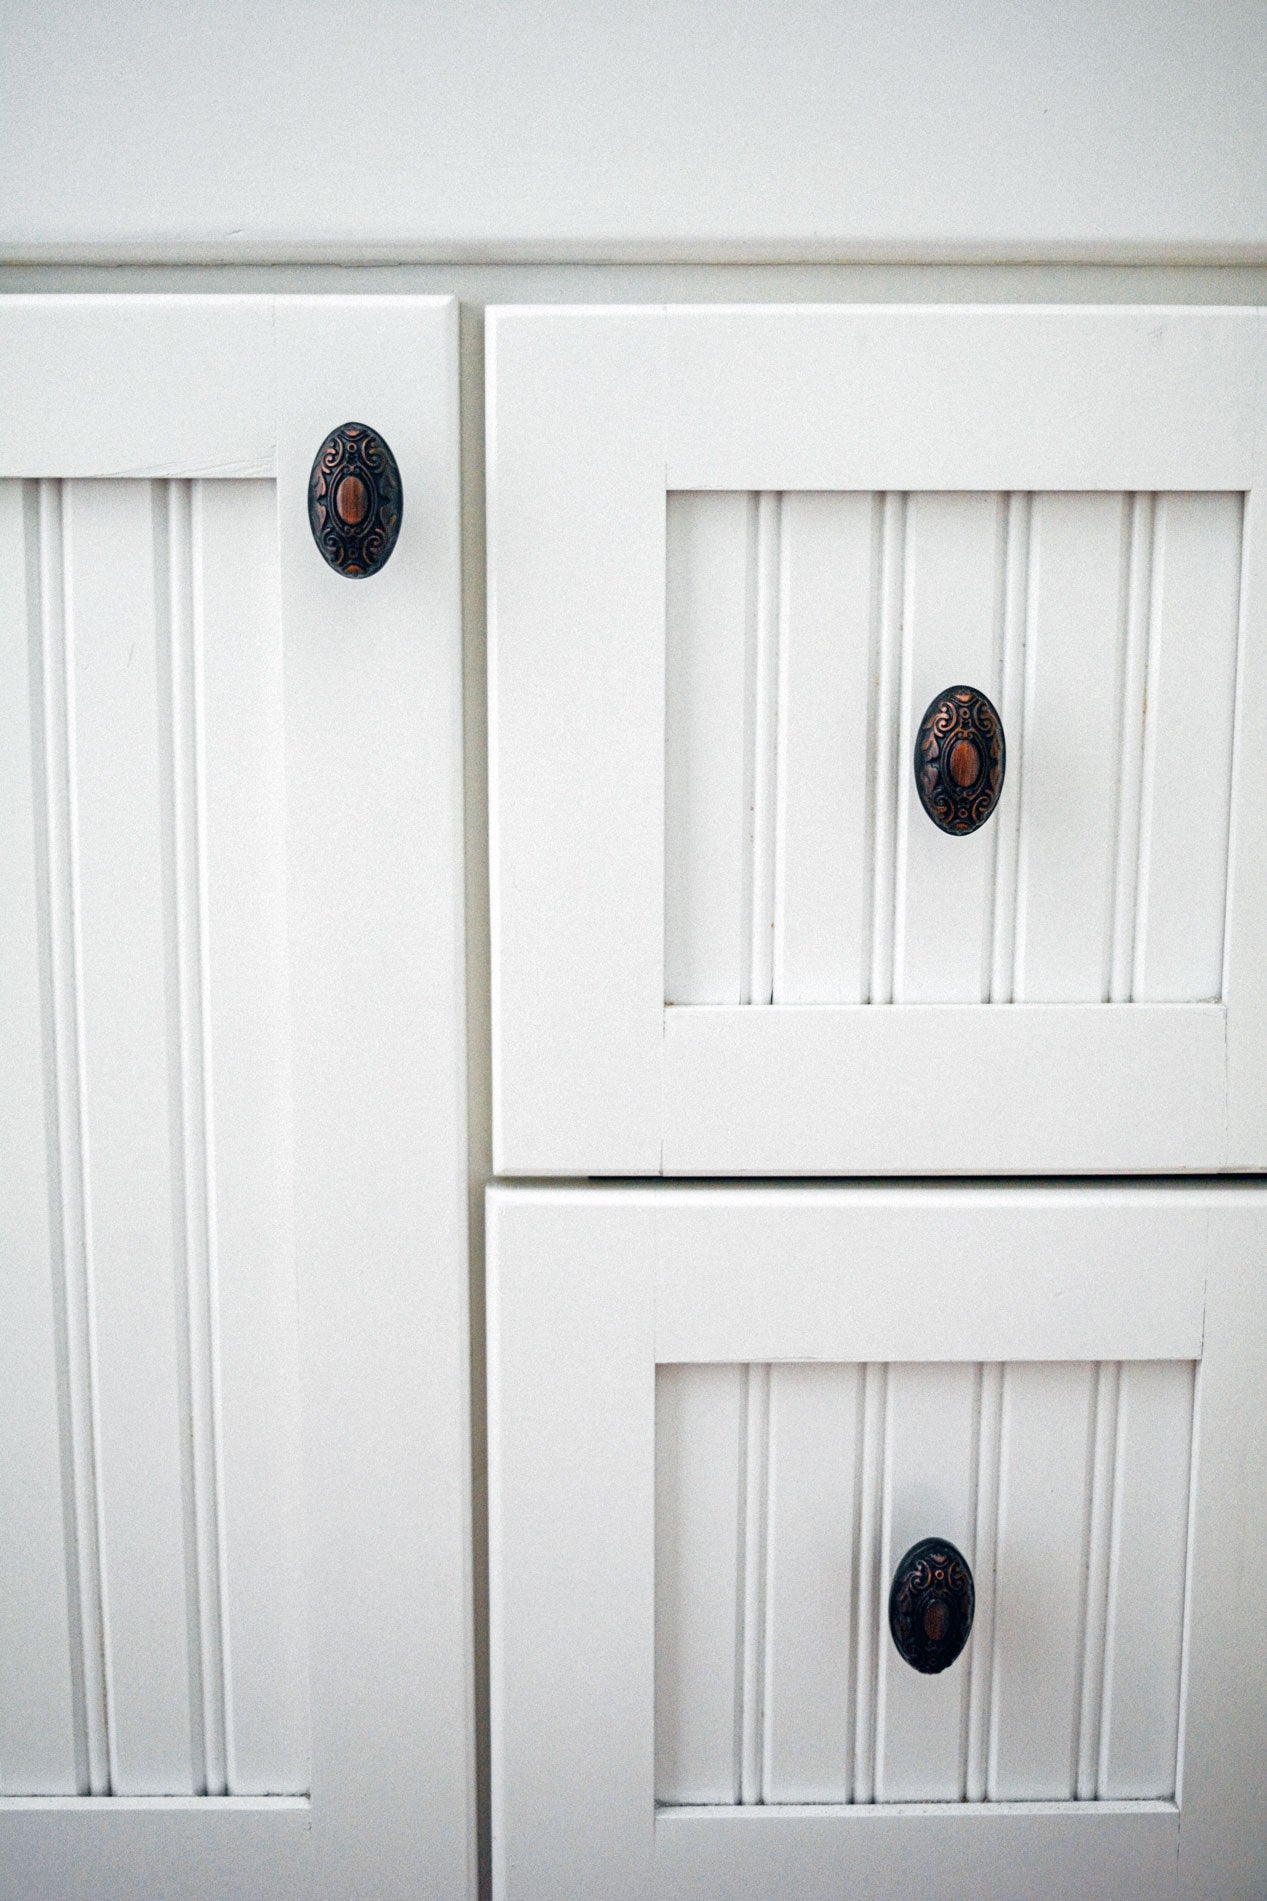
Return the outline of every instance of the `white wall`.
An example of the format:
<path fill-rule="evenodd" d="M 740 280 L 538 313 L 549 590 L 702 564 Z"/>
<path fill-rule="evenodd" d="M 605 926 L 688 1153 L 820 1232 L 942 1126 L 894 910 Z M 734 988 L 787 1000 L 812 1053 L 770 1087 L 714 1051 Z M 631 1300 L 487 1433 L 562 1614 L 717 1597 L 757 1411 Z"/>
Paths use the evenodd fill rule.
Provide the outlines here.
<path fill-rule="evenodd" d="M 11 258 L 852 258 L 881 257 L 1256 260 L 1267 258 L 1267 6 L 1255 0 L 671 0 L 266 0 L 4 0 L 0 7 L 0 256 Z"/>

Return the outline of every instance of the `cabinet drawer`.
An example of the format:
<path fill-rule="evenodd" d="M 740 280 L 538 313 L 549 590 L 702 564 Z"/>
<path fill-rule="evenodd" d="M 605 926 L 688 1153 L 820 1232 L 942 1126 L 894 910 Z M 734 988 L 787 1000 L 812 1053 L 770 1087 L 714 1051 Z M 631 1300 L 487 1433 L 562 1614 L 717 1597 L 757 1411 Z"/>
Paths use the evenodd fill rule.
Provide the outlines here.
<path fill-rule="evenodd" d="M 507 310 L 490 314 L 490 582 L 495 1141 L 501 1173 L 752 1175 L 1219 1172 L 1267 1165 L 1267 913 L 1258 867 L 1267 844 L 1259 785 L 1266 730 L 1263 531 L 1252 497 L 1265 446 L 1253 409 L 1265 353 L 1257 313 L 1164 309 Z"/>
<path fill-rule="evenodd" d="M 1243 1868 L 1247 1893 L 1267 1881 L 1267 1847 L 1244 1770 L 1267 1741 L 1266 1701 L 1244 1620 L 1266 1549 L 1267 1461 L 1250 1423 L 1267 1356 L 1267 1203 L 1257 1188 L 494 1189 L 490 1207 L 490 1454 L 495 1842 L 500 1897 L 593 1893 L 656 1898 L 841 1894 L 901 1895 L 934 1869 L 945 1892 L 1012 1897 L 1020 1863 L 1031 1891 L 1166 1895 L 1229 1892 L 1227 1868 Z M 924 1540 L 952 1541 L 974 1585 L 975 1611 L 963 1653 L 925 1674 L 898 1655 L 889 1598 L 904 1557 Z"/>

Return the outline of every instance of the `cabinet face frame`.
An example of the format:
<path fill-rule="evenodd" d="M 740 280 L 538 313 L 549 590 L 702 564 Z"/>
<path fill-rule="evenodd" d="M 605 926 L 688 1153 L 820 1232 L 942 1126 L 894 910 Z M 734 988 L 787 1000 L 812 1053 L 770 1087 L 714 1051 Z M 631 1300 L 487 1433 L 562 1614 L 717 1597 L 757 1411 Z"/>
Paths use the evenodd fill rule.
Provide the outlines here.
<path fill-rule="evenodd" d="M 673 1901 L 739 1891 L 757 1901 L 789 1892 L 825 1901 L 863 1881 L 868 1895 L 899 1897 L 936 1867 L 953 1890 L 1009 1901 L 1018 1864 L 1058 1885 L 1096 1893 L 1110 1868 L 1114 1893 L 1130 1896 L 1254 1892 L 1267 1876 L 1256 1765 L 1267 1742 L 1267 1698 L 1229 1620 L 1229 1580 L 1256 1575 L 1267 1558 L 1267 1453 L 1254 1423 L 1267 1353 L 1267 1204 L 1258 1188 L 1212 1187 L 494 1188 L 489 1195 L 490 1545 L 494 1887 L 500 1901 L 570 1892 Z M 655 1373 L 663 1363 L 984 1359 L 1191 1359 L 1199 1361 L 1178 1802 L 656 1809 L 654 1801 Z M 899 1312 L 891 1294 L 898 1261 L 911 1298 Z"/>
<path fill-rule="evenodd" d="M 0 1799 L 0 1893 L 113 1901 L 146 1892 L 331 1899 L 369 1882 L 378 1895 L 475 1892 L 473 1653 L 469 1477 L 457 303 L 443 297 L 55 295 L 1 301 L 0 479 L 275 480 L 282 637 L 288 1000 L 299 1358 L 298 1435 L 307 1489 L 300 1508 L 310 1719 L 310 1793 L 301 1797 L 16 1797 Z M 362 583 L 332 573 L 313 544 L 306 499 L 313 457 L 330 428 L 354 418 L 382 430 L 403 471 L 406 525 L 389 567 Z"/>
<path fill-rule="evenodd" d="M 490 309 L 488 370 L 491 857 L 495 1167 L 508 1175 L 1110 1174 L 1247 1170 L 1267 1165 L 1267 816 L 1256 788 L 1267 732 L 1267 532 L 1256 487 L 1265 465 L 1263 321 L 1257 310 L 888 307 Z M 1246 497 L 1222 1000 L 1217 1003 L 665 1006 L 666 496 L 678 490 L 1043 491 L 1237 490 Z M 927 1054 L 978 1081 L 976 1112 L 961 1125 L 929 1112 Z"/>

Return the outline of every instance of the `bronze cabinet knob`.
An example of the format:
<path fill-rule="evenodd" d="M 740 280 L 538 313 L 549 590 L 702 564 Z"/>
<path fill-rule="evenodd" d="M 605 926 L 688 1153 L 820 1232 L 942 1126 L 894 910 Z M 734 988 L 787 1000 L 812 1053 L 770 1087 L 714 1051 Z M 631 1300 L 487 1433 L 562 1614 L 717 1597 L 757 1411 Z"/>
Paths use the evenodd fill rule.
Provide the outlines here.
<path fill-rule="evenodd" d="M 974 1586 L 970 1566 L 955 1546 L 948 1541 L 929 1537 L 909 1548 L 896 1569 L 889 1596 L 889 1624 L 895 1646 L 904 1660 L 921 1673 L 934 1675 L 955 1662 L 966 1644 L 972 1628 L 975 1600 Z"/>
<path fill-rule="evenodd" d="M 928 706 L 917 732 L 914 756 L 915 779 L 922 807 L 939 830 L 957 836 L 969 835 L 985 823 L 996 807 L 1004 781 L 1006 753 L 1003 725 L 996 708 L 986 696 L 970 686 L 954 685 L 940 692 Z"/>
<path fill-rule="evenodd" d="M 347 578 L 364 578 L 377 573 L 391 556 L 400 530 L 403 502 L 400 472 L 388 443 L 376 432 L 360 422 L 349 422 L 330 432 L 316 454 L 309 479 L 308 506 L 310 524 L 316 545 L 330 567 Z"/>

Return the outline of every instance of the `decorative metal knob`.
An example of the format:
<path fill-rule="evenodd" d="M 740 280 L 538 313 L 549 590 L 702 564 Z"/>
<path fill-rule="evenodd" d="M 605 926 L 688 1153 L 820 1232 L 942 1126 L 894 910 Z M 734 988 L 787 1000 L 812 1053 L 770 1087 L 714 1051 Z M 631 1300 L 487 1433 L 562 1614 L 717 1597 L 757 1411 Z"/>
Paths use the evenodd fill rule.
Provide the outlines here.
<path fill-rule="evenodd" d="M 322 444 L 313 463 L 308 490 L 308 513 L 313 536 L 324 559 L 335 571 L 349 578 L 363 578 L 377 573 L 392 555 L 400 529 L 403 504 L 401 481 L 395 457 L 383 438 L 361 423 L 349 422 L 332 431 Z"/>
<path fill-rule="evenodd" d="M 955 684 L 937 695 L 927 709 L 917 733 L 914 758 L 916 785 L 924 811 L 941 831 L 958 836 L 968 835 L 984 824 L 996 807 L 1003 785 L 1006 753 L 1003 725 L 996 709 L 985 695 L 968 686 Z"/>
<path fill-rule="evenodd" d="M 939 1673 L 955 1662 L 966 1644 L 973 1624 L 975 1597 L 972 1572 L 959 1550 L 947 1540 L 928 1538 L 909 1548 L 896 1569 L 889 1596 L 889 1622 L 894 1644 L 905 1661 L 922 1674 Z"/>

